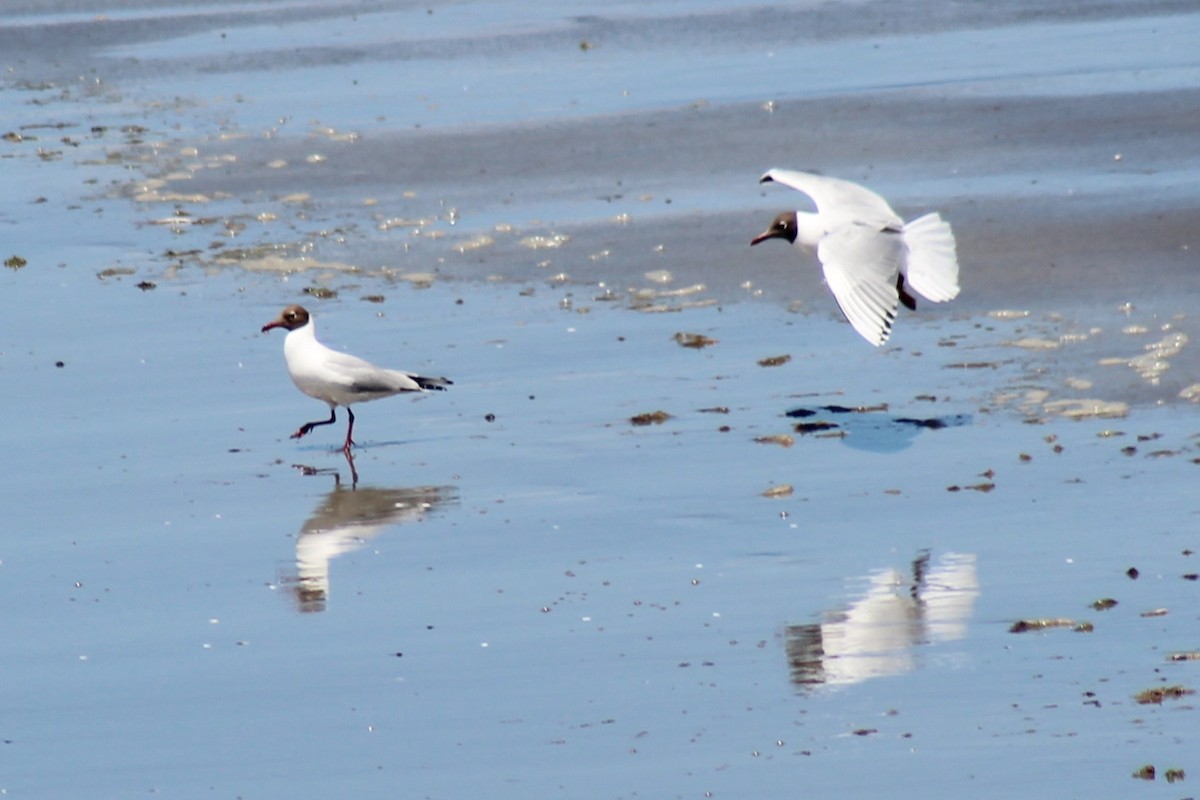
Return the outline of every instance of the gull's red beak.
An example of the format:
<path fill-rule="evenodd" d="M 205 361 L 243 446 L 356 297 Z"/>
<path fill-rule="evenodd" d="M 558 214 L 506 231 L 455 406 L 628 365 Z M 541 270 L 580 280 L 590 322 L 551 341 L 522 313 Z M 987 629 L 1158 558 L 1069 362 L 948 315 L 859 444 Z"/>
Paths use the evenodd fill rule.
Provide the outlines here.
<path fill-rule="evenodd" d="M 779 233 L 773 229 L 768 229 L 752 239 L 749 245 L 753 246 L 772 238 L 779 236 Z"/>

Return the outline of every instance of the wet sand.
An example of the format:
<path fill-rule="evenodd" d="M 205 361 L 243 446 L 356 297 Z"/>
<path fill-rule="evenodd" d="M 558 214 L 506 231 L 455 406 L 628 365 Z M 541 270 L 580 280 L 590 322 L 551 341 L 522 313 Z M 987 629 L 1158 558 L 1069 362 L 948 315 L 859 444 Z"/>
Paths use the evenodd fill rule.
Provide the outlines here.
<path fill-rule="evenodd" d="M 421 10 L 366 3 L 338 10 L 306 5 L 287 8 L 290 43 L 273 41 L 267 7 L 157 14 L 131 10 L 54 25 L 34 23 L 6 28 L 16 86 L 51 82 L 66 99 L 91 93 L 120 102 L 162 103 L 161 88 L 211 84 L 220 94 L 174 95 L 173 127 L 149 132 L 138 169 L 165 182 L 151 191 L 134 181 L 118 193 L 162 201 L 157 208 L 211 221 L 193 237 L 175 236 L 170 251 L 198 251 L 192 261 L 207 263 L 224 250 L 270 245 L 281 254 L 365 269 L 395 269 L 467 279 L 494 277 L 625 289 L 666 268 L 680 285 L 703 284 L 708 298 L 727 304 L 754 294 L 835 318 L 814 264 L 781 247 L 745 246 L 775 212 L 801 200 L 778 187 L 758 187 L 757 176 L 770 166 L 804 167 L 865 182 L 909 216 L 937 209 L 953 222 L 963 255 L 965 291 L 952 307 L 928 309 L 937 315 L 1021 308 L 1112 331 L 1130 307 L 1143 316 L 1129 323 L 1197 336 L 1186 316 L 1200 289 L 1193 248 L 1196 193 L 1195 91 L 1182 77 L 1193 67 L 1168 34 L 1181 6 L 1113 4 L 1066 15 L 1032 3 L 999 12 L 934 4 L 887 37 L 871 38 L 869 8 L 824 6 L 791 10 L 796 35 L 770 24 L 771 9 L 664 11 L 617 7 L 608 17 L 535 7 L 516 25 L 499 9 L 478 16 L 476 28 L 459 25 L 477 6 Z M 394 86 L 445 73 L 470 75 L 488 63 L 509 96 L 457 99 Z M 1193 347 L 1184 347 L 1161 393 L 1132 383 L 1122 400 L 1171 402 L 1198 371 Z M 1130 70 L 1095 44 L 1123 24 L 1132 48 L 1158 46 L 1162 67 Z M 708 45 L 714 61 L 738 67 L 730 75 L 637 73 Z M 830 67 L 788 78 L 788 56 L 807 47 L 839 59 L 850 84 L 839 93 Z M 563 67 L 560 87 L 540 78 L 530 86 L 521 65 L 538 54 Z M 570 237 L 566 247 L 533 250 L 530 236 Z M 397 25 L 395 39 L 372 31 L 372 12 Z M 892 49 L 900 62 L 867 63 L 862 51 Z M 48 67 L 35 55 L 48 50 L 77 57 Z M 327 42 L 319 35 L 329 15 L 343 21 Z M 241 222 L 226 239 L 213 226 L 225 218 Z M 186 46 L 156 44 L 182 35 Z"/>

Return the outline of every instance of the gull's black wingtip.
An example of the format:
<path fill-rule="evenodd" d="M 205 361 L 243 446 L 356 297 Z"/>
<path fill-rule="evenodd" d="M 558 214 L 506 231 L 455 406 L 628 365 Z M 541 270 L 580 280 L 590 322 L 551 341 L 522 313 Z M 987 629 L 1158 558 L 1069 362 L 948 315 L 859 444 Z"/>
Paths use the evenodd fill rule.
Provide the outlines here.
<path fill-rule="evenodd" d="M 421 389 L 428 391 L 445 391 L 447 386 L 453 385 L 453 381 L 447 378 L 443 377 L 432 378 L 424 376 L 413 376 L 413 379 L 417 382 Z"/>

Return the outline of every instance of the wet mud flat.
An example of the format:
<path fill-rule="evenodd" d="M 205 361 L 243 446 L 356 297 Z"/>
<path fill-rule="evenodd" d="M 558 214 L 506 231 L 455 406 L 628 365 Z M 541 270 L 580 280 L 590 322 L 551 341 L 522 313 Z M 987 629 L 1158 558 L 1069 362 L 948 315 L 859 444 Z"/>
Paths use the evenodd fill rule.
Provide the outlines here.
<path fill-rule="evenodd" d="M 1189 769 L 1190 694 L 1170 692 L 1146 706 L 1135 697 L 1153 688 L 1194 687 L 1194 592 L 1194 503 L 1188 491 L 1200 454 L 1187 406 L 1103 418 L 1024 413 L 995 400 L 995 382 L 1030 380 L 1017 363 L 964 372 L 934 346 L 940 333 L 918 323 L 909 331 L 932 355 L 869 351 L 845 336 L 844 325 L 752 303 L 654 314 L 610 306 L 562 309 L 553 293 L 504 284 L 381 287 L 383 304 L 340 297 L 314 303 L 326 336 L 377 359 L 400 338 L 456 380 L 453 394 L 358 408 L 357 487 L 332 436 L 295 445 L 286 435 L 317 409 L 288 385 L 277 344 L 250 326 L 274 314 L 275 281 L 217 276 L 140 291 L 127 279 L 88 290 L 113 310 L 138 309 L 129 326 L 112 325 L 107 356 L 71 345 L 63 368 L 7 358 L 6 371 L 71 390 L 48 407 L 29 391 L 17 394 L 17 413 L 49 415 L 55 429 L 6 433 L 9 444 L 33 453 L 7 483 L 13 494 L 45 498 L 9 506 L 24 535 L 8 538 L 4 565 L 29 598 L 29 612 L 9 624 L 17 679 L 28 692 L 8 735 L 28 758 L 9 784 L 50 795 L 78 785 L 238 792 L 345 786 L 380 797 L 402 782 L 435 797 L 507 784 L 512 792 L 758 794 L 775 796 L 810 783 L 866 791 L 935 774 L 947 796 L 971 784 L 1052 793 L 1064 759 L 1079 766 L 1075 785 L 1096 791 L 1153 763 L 1159 771 Z M 178 337 L 141 342 L 141 328 L 169 331 L 180 315 L 208 313 L 217 351 L 186 362 L 172 356 Z M 131 376 L 105 395 L 126 421 L 97 432 L 90 401 L 110 374 Z M 57 759 L 80 729 L 112 732 L 64 769 Z M 838 356 L 843 370 L 789 345 L 798 328 Z M 680 329 L 718 340 L 699 351 L 676 342 Z M 880 768 L 868 775 L 852 769 L 867 749 Z"/>
<path fill-rule="evenodd" d="M 1197 208 L 1187 59 L 1169 36 L 1195 22 L 1177 6 L 1106 5 L 1038 25 L 1045 6 L 1022 4 L 1004 18 L 964 19 L 930 3 L 932 29 L 873 41 L 858 7 L 816 7 L 804 44 L 857 58 L 879 46 L 936 50 L 950 72 L 915 71 L 901 89 L 864 69 L 845 84 L 758 81 L 766 67 L 759 13 L 688 4 L 581 17 L 534 5 L 515 29 L 507 6 L 313 5 L 208 9 L 125 5 L 103 20 L 51 5 L 3 30 L 18 54 L 59 42 L 63 61 L 20 60 L 0 96 L 13 121 L 0 151 L 22 189 L 0 207 L 14 260 L 0 274 L 5 325 L 0 350 L 10 424 L 3 569 L 24 605 L 3 624 L 16 699 L 4 733 L 15 764 L 1 780 L 11 794 L 278 796 L 311 793 L 608 797 L 892 792 L 905 783 L 942 797 L 973 793 L 1061 797 L 1066 764 L 1072 793 L 1102 795 L 1151 779 L 1170 792 L 1194 770 L 1197 433 L 1192 212 Z M 954 304 L 903 315 L 887 348 L 867 348 L 837 316 L 815 267 L 785 248 L 749 251 L 748 238 L 791 200 L 754 183 L 772 165 L 814 167 L 871 183 L 908 215 L 940 209 L 958 232 L 966 290 Z M 257 330 L 292 301 L 316 313 L 324 340 L 380 363 L 451 376 L 453 392 L 357 407 L 356 484 L 335 435 L 292 443 L 286 435 L 323 410 L 288 384 L 278 343 Z M 463 90 L 462 75 L 490 71 L 500 88 L 524 85 L 513 63 L 535 52 L 562 69 L 563 93 Z M 1049 37 L 1066 55 L 1031 77 L 1019 56 L 984 70 L 962 54 L 978 31 L 980 53 Z M 1114 48 L 1082 49 L 1120 29 L 1160 58 L 1130 80 Z M 702 80 L 627 79 L 707 43 Z M 429 93 L 404 105 L 384 91 L 400 73 Z M 788 46 L 773 24 L 766 45 Z"/>

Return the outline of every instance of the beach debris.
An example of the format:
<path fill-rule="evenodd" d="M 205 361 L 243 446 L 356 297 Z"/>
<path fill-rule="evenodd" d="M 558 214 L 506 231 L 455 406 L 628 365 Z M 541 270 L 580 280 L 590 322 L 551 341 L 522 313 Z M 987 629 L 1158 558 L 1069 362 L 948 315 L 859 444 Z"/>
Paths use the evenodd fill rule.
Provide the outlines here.
<path fill-rule="evenodd" d="M 1132 580 L 1136 580 L 1140 574 L 1139 570 L 1135 567 L 1131 567 L 1127 569 L 1125 575 Z"/>
<path fill-rule="evenodd" d="M 1004 342 L 1009 346 L 1034 350 L 1041 350 L 1056 349 L 1060 347 L 1062 342 L 1055 340 L 1032 337 L 1025 337 L 1020 339 Z"/>
<path fill-rule="evenodd" d="M 764 444 L 775 444 L 786 448 L 794 445 L 794 438 L 786 434 L 774 434 L 759 437 L 755 437 L 754 442 Z"/>
<path fill-rule="evenodd" d="M 1101 598 L 1094 601 L 1090 604 L 1091 608 L 1100 611 L 1108 610 L 1118 605 L 1118 601 L 1112 598 Z"/>
<path fill-rule="evenodd" d="M 1188 343 L 1189 339 L 1187 335 L 1181 332 L 1172 332 L 1159 341 L 1142 346 L 1145 352 L 1131 358 L 1112 357 L 1101 359 L 1098 363 L 1103 366 L 1123 365 L 1132 368 L 1145 380 L 1152 385 L 1158 385 L 1162 376 L 1170 367 L 1170 358 L 1179 354 Z"/>
<path fill-rule="evenodd" d="M 361 272 L 360 268 L 350 263 L 321 260 L 304 255 L 305 245 L 294 243 L 280 243 L 241 248 L 233 248 L 227 249 L 214 256 L 211 263 L 216 267 L 234 266 L 249 272 L 288 273 L 317 270 L 325 270 L 343 272 Z"/>
<path fill-rule="evenodd" d="M 988 493 L 995 489 L 995 484 L 990 481 L 986 481 L 975 484 L 963 486 L 955 484 L 947 487 L 947 491 L 951 492 L 970 491 L 977 491 L 983 493 Z"/>
<path fill-rule="evenodd" d="M 473 236 L 469 239 L 456 244 L 453 249 L 458 253 L 463 254 L 483 249 L 489 247 L 495 243 L 494 237 L 484 233 L 480 233 Z"/>
<path fill-rule="evenodd" d="M 893 420 L 896 424 L 908 425 L 914 427 L 934 430 L 938 430 L 946 428 L 952 425 L 959 425 L 966 424 L 966 418 L 961 415 L 949 418 L 918 418 L 898 417 Z"/>
<path fill-rule="evenodd" d="M 4 263 L 5 267 L 15 270 L 19 270 L 27 265 L 27 259 L 15 254 L 6 259 Z"/>
<path fill-rule="evenodd" d="M 523 238 L 518 242 L 523 246 L 533 250 L 552 249 L 560 248 L 570 241 L 570 236 L 563 234 L 553 234 L 551 235 L 534 235 Z"/>
<path fill-rule="evenodd" d="M 1155 687 L 1141 691 L 1133 696 L 1137 703 L 1144 705 L 1154 704 L 1159 706 L 1167 699 L 1176 699 L 1195 694 L 1194 690 L 1181 685 L 1172 685 L 1174 686 Z"/>
<path fill-rule="evenodd" d="M 143 291 L 143 292 L 152 290 L 158 287 L 155 282 L 144 280 L 136 284 L 136 287 Z"/>
<path fill-rule="evenodd" d="M 713 407 L 702 408 L 698 410 L 701 413 L 709 413 L 726 414 L 730 413 L 730 409 L 725 406 L 715 406 Z"/>
<path fill-rule="evenodd" d="M 787 354 L 764 358 L 757 361 L 757 364 L 761 367 L 778 367 L 791 361 L 791 356 Z"/>
<path fill-rule="evenodd" d="M 852 407 L 839 405 L 829 405 L 819 406 L 821 410 L 836 414 L 859 413 L 875 413 L 888 411 L 889 407 L 886 402 L 872 406 L 856 406 Z M 806 408 L 796 408 L 786 412 L 785 416 L 796 418 L 803 418 L 815 415 L 817 411 Z"/>
<path fill-rule="evenodd" d="M 1136 779 L 1151 781 L 1156 780 L 1156 770 L 1153 764 L 1147 764 L 1132 773 L 1132 777 Z"/>
<path fill-rule="evenodd" d="M 1169 615 L 1169 610 L 1161 607 L 1142 612 L 1138 615 L 1143 618 L 1153 618 Z"/>
<path fill-rule="evenodd" d="M 1094 628 L 1091 622 L 1075 620 L 1068 618 L 1035 618 L 1018 620 L 1009 627 L 1009 633 L 1022 633 L 1036 631 L 1042 631 L 1054 628 L 1066 628 L 1076 632 L 1092 632 Z"/>
<path fill-rule="evenodd" d="M 432 225 L 436 222 L 436 218 L 431 216 L 420 218 L 396 217 L 385 218 L 377 220 L 376 229 L 385 232 L 398 228 L 411 229 L 415 233 L 422 229 Z"/>
<path fill-rule="evenodd" d="M 1097 399 L 1063 399 L 1043 403 L 1044 411 L 1070 419 L 1101 418 L 1125 418 L 1129 412 L 1129 404 L 1119 401 L 1108 401 Z"/>
<path fill-rule="evenodd" d="M 393 279 L 409 283 L 415 288 L 422 289 L 431 287 L 437 279 L 437 274 L 432 272 L 424 272 L 417 271 L 413 272 L 396 273 L 388 275 Z"/>
<path fill-rule="evenodd" d="M 676 332 L 673 337 L 680 346 L 695 349 L 701 349 L 718 343 L 718 340 L 709 337 L 702 334 L 685 332 Z"/>
<path fill-rule="evenodd" d="M 1173 652 L 1167 656 L 1167 660 L 1171 662 L 1196 661 L 1200 661 L 1200 651 L 1182 651 L 1178 652 Z"/>
<path fill-rule="evenodd" d="M 1147 764 L 1132 773 L 1132 778 L 1149 781 L 1154 781 L 1156 778 L 1156 770 L 1154 764 Z M 1185 771 L 1180 768 L 1169 768 L 1164 773 L 1165 780 L 1169 783 L 1182 782 L 1185 778 Z"/>
<path fill-rule="evenodd" d="M 325 287 L 310 286 L 304 288 L 302 292 L 318 299 L 331 299 L 337 297 L 338 291 Z"/>
<path fill-rule="evenodd" d="M 993 480 L 995 473 L 993 469 L 988 469 L 978 475 L 986 479 L 985 481 L 980 483 L 966 486 L 952 485 L 947 487 L 947 491 L 954 492 L 962 491 L 966 490 L 971 491 L 978 491 L 982 493 L 987 493 L 991 491 L 995 488 L 995 484 Z"/>
<path fill-rule="evenodd" d="M 793 424 L 793 431 L 803 435 L 817 433 L 836 429 L 839 427 L 837 423 L 821 420 L 797 423 Z"/>
<path fill-rule="evenodd" d="M 128 276 L 136 274 L 135 270 L 131 268 L 121 267 L 112 267 L 101 270 L 97 273 L 97 277 L 102 280 L 114 277 Z"/>
<path fill-rule="evenodd" d="M 665 313 L 712 306 L 718 304 L 715 298 L 693 298 L 706 290 L 707 286 L 703 282 L 673 289 L 658 289 L 650 287 L 632 287 L 628 289 L 630 309 L 646 313 Z M 665 300 L 672 302 L 661 302 Z"/>
<path fill-rule="evenodd" d="M 1000 320 L 1009 320 L 1025 318 L 1029 316 L 1030 312 L 1026 310 L 1021 310 L 1004 309 L 998 310 L 988 311 L 988 317 Z"/>
<path fill-rule="evenodd" d="M 791 484 L 779 484 L 770 487 L 762 492 L 761 495 L 766 498 L 778 498 L 791 496 L 794 490 Z"/>
<path fill-rule="evenodd" d="M 671 414 L 661 410 L 643 413 L 632 416 L 629 420 L 632 425 L 637 426 L 659 425 L 672 418 Z"/>
<path fill-rule="evenodd" d="M 321 127 L 313 129 L 312 134 L 322 136 L 332 141 L 339 142 L 356 142 L 361 138 L 359 133 L 351 131 L 340 131 L 331 127 Z"/>
<path fill-rule="evenodd" d="M 945 369 L 999 369 L 1000 362 L 982 362 L 956 362 L 943 365 Z"/>

